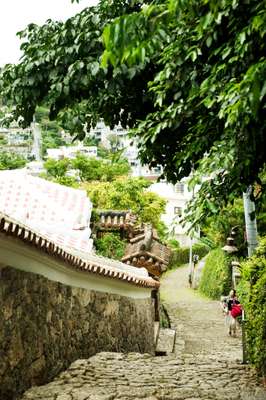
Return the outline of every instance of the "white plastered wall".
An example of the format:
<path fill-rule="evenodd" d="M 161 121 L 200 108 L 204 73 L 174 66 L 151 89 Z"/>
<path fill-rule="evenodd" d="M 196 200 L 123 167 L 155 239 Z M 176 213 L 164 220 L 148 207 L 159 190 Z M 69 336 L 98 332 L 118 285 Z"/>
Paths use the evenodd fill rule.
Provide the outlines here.
<path fill-rule="evenodd" d="M 151 289 L 137 286 L 128 283 L 121 280 L 110 278 L 104 276 L 82 271 L 76 270 L 62 261 L 55 260 L 52 257 L 42 253 L 36 249 L 22 243 L 17 239 L 0 234 L 0 267 L 6 265 L 24 271 L 41 275 L 52 281 L 60 282 L 65 285 L 112 294 L 116 294 L 128 297 L 138 299 L 150 298 L 151 293 Z"/>

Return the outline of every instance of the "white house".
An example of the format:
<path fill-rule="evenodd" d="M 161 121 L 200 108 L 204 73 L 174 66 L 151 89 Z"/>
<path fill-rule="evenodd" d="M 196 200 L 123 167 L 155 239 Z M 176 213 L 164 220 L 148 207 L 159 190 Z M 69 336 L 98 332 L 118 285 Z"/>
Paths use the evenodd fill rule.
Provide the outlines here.
<path fill-rule="evenodd" d="M 0 127 L 0 135 L 6 139 L 6 144 L 0 150 L 4 151 L 17 154 L 26 158 L 29 158 L 31 154 L 33 141 L 32 130 L 31 128 L 23 129 L 14 124 L 8 128 Z"/>
<path fill-rule="evenodd" d="M 162 218 L 163 222 L 165 223 L 168 228 L 169 232 L 171 232 L 179 242 L 181 246 L 189 246 L 191 240 L 187 233 L 188 226 L 182 227 L 181 220 L 184 215 L 184 210 L 188 201 L 192 198 L 192 193 L 188 189 L 187 181 L 185 179 L 175 184 L 164 182 L 155 182 L 147 189 L 157 194 L 166 200 L 166 211 Z"/>
<path fill-rule="evenodd" d="M 83 144 L 79 144 L 75 146 L 62 146 L 58 148 L 47 149 L 47 157 L 52 159 L 59 160 L 65 158 L 73 159 L 74 158 L 79 154 L 85 155 L 87 157 L 97 157 L 97 146 L 83 146 Z"/>

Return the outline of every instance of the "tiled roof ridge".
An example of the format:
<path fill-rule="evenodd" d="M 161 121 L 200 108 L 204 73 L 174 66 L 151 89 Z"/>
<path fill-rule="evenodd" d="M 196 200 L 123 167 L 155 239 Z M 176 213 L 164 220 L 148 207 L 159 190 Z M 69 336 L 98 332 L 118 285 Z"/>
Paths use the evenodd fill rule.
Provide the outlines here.
<path fill-rule="evenodd" d="M 105 209 L 98 209 L 96 210 L 98 214 L 106 216 L 108 215 L 115 216 L 117 215 L 126 217 L 127 215 L 132 214 L 131 211 L 132 210 L 123 210 Z"/>
<path fill-rule="evenodd" d="M 58 259 L 65 262 L 70 266 L 75 269 L 123 281 L 138 286 L 149 288 L 158 288 L 160 283 L 149 277 L 144 277 L 136 276 L 125 271 L 101 265 L 95 261 L 88 261 L 74 254 L 55 243 L 44 234 L 40 233 L 24 224 L 5 214 L 0 211 L 0 232 L 4 233 L 5 235 L 14 237 L 19 239 L 31 246 L 32 246 L 54 258 Z M 99 261 L 101 258 L 104 262 L 104 257 L 99 257 Z M 93 258 L 97 258 L 96 254 Z"/>

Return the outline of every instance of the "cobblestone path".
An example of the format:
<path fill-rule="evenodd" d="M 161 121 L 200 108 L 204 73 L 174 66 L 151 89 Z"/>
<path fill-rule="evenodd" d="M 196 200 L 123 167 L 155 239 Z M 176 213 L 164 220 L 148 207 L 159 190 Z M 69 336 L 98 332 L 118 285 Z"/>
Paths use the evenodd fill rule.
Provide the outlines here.
<path fill-rule="evenodd" d="M 187 288 L 187 269 L 183 267 L 167 274 L 162 283 L 162 297 L 168 309 L 173 326 L 177 331 L 177 335 L 175 353 L 170 356 L 162 357 L 153 357 L 147 354 L 100 353 L 87 360 L 79 360 L 73 363 L 67 371 L 61 374 L 51 383 L 44 386 L 32 388 L 24 394 L 23 400 L 136 400 L 140 399 L 153 400 L 266 400 L 266 392 L 259 384 L 253 371 L 247 366 L 241 365 L 241 342 L 240 337 L 236 338 L 227 337 L 222 315 L 218 302 L 208 300 L 201 297 L 194 291 Z"/>

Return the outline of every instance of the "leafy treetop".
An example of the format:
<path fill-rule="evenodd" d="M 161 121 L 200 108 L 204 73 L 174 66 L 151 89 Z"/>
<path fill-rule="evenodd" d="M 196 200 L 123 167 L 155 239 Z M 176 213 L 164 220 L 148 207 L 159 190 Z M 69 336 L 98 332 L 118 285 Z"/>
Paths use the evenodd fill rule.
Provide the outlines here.
<path fill-rule="evenodd" d="M 22 125 L 27 125 L 32 119 L 36 106 L 46 102 L 50 105 L 50 118 L 59 117 L 74 133 L 82 132 L 85 123 L 89 126 L 102 117 L 107 124 L 112 126 L 120 121 L 124 127 L 134 127 L 133 135 L 138 137 L 141 160 L 149 165 L 162 164 L 167 180 L 175 182 L 194 171 L 193 185 L 198 182 L 197 174 L 210 176 L 203 183 L 194 203 L 196 207 L 189 209 L 188 218 L 195 225 L 205 217 L 218 211 L 227 201 L 231 201 L 250 185 L 259 180 L 259 175 L 265 163 L 265 116 L 266 74 L 265 47 L 266 19 L 265 2 L 261 0 L 170 0 L 152 1 L 102 0 L 97 7 L 87 8 L 64 23 L 49 21 L 41 27 L 31 24 L 20 36 L 25 40 L 21 47 L 24 53 L 19 65 L 9 65 L 1 72 L 0 87 L 4 100 L 14 105 L 13 118 L 23 117 Z"/>
<path fill-rule="evenodd" d="M 118 178 L 111 182 L 101 182 L 97 181 L 87 182 L 82 185 L 84 189 L 86 189 L 94 207 L 100 209 L 107 209 L 124 210 L 130 209 L 138 218 L 138 222 L 143 223 L 148 222 L 152 224 L 155 228 L 160 230 L 162 228 L 160 220 L 160 216 L 165 210 L 166 201 L 154 193 L 145 190 L 150 186 L 150 182 L 142 178 L 131 178 L 126 177 L 122 178 Z"/>
<path fill-rule="evenodd" d="M 103 35 L 106 47 L 103 59 L 104 64 L 136 66 L 148 63 L 155 58 L 159 70 L 154 79 L 149 81 L 149 91 L 153 97 L 153 111 L 147 114 L 145 120 L 139 122 L 134 134 L 139 137 L 142 160 L 150 164 L 159 163 L 164 167 L 164 172 L 169 180 L 175 181 L 193 172 L 192 186 L 199 182 L 199 176 L 210 176 L 203 183 L 193 207 L 189 211 L 188 217 L 194 225 L 208 214 L 215 213 L 228 201 L 233 201 L 235 197 L 256 181 L 260 181 L 259 175 L 265 164 L 265 144 L 266 48 L 266 15 L 265 2 L 260 0 L 224 0 L 219 2 L 212 0 L 170 0 L 144 7 L 141 12 L 123 16 L 107 27 Z"/>
<path fill-rule="evenodd" d="M 120 121 L 124 127 L 133 126 L 137 118 L 145 118 L 145 109 L 152 107 L 148 96 L 146 95 L 148 78 L 152 73 L 153 66 L 149 65 L 140 73 L 140 68 L 109 67 L 104 69 L 100 67 L 103 48 L 102 38 L 103 28 L 113 19 L 128 12 L 140 10 L 141 2 L 122 0 L 111 1 L 101 0 L 98 6 L 86 8 L 81 12 L 64 23 L 48 20 L 42 27 L 32 23 L 23 31 L 17 33 L 23 41 L 21 48 L 23 55 L 18 65 L 7 65 L 2 72 L 0 78 L 0 89 L 4 102 L 11 103 L 14 107 L 11 119 L 22 117 L 21 126 L 27 126 L 32 121 L 37 105 L 48 104 L 51 119 L 59 118 L 64 126 L 69 130 L 75 133 L 80 133 L 80 139 L 84 134 L 84 124 L 88 128 L 102 116 L 108 125 L 113 126 Z"/>
<path fill-rule="evenodd" d="M 104 181 L 111 181 L 120 176 L 127 175 L 130 169 L 128 162 L 124 159 L 114 160 L 103 159 L 89 158 L 82 154 L 77 154 L 76 158 L 72 160 L 65 158 L 61 160 L 48 159 L 44 165 L 47 171 L 47 178 L 64 178 L 68 170 L 72 169 L 76 170 L 78 174 L 81 181 L 97 181 L 95 180 Z"/>

